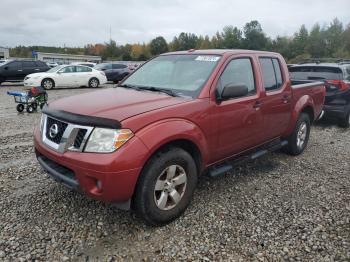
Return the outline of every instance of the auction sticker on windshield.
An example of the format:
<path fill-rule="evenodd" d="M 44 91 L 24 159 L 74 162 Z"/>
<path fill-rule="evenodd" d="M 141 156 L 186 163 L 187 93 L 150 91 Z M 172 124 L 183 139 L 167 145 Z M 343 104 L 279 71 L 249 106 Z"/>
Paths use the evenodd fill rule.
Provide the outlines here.
<path fill-rule="evenodd" d="M 218 61 L 221 58 L 218 56 L 199 56 L 194 60 L 199 61 L 214 62 Z"/>

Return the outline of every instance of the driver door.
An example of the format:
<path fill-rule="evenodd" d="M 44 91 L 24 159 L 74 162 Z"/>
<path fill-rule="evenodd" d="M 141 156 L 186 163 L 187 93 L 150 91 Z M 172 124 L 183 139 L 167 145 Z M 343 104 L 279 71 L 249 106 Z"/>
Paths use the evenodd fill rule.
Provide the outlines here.
<path fill-rule="evenodd" d="M 244 85 L 248 87 L 248 95 L 241 97 L 237 97 L 216 103 L 214 109 L 215 118 L 218 119 L 218 134 L 215 160 L 222 159 L 240 153 L 245 150 L 249 149 L 261 143 L 264 120 L 259 103 L 260 91 L 257 87 L 254 71 L 256 71 L 253 58 L 245 56 L 246 57 L 236 57 L 228 62 L 217 83 L 216 88 L 216 94 L 221 94 L 225 86 L 229 85 Z"/>

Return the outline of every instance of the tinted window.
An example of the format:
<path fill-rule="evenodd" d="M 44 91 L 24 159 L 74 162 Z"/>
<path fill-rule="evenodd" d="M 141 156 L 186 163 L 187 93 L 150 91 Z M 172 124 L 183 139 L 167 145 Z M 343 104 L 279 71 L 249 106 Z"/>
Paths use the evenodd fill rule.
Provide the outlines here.
<path fill-rule="evenodd" d="M 262 72 L 263 81 L 265 90 L 268 91 L 273 90 L 278 88 L 273 64 L 272 59 L 268 58 L 259 58 L 260 61 Z"/>
<path fill-rule="evenodd" d="M 317 66 L 295 66 L 289 69 L 290 75 L 292 79 L 301 80 L 318 80 L 316 79 L 325 80 L 342 80 L 343 78 L 342 70 L 341 69 L 337 67 Z"/>
<path fill-rule="evenodd" d="M 36 67 L 36 63 L 33 61 L 22 61 L 22 67 L 25 68 L 34 68 Z"/>
<path fill-rule="evenodd" d="M 272 59 L 274 67 L 276 78 L 277 84 L 277 88 L 280 88 L 282 86 L 283 82 L 282 74 L 280 66 L 278 59 Z"/>
<path fill-rule="evenodd" d="M 98 70 L 107 70 L 112 69 L 112 64 L 99 64 L 94 67 L 94 68 Z"/>
<path fill-rule="evenodd" d="M 36 65 L 39 67 L 48 67 L 46 63 L 40 61 L 36 61 Z"/>
<path fill-rule="evenodd" d="M 123 69 L 127 67 L 126 65 L 120 64 L 113 64 L 112 67 L 114 69 Z"/>
<path fill-rule="evenodd" d="M 68 66 L 66 67 L 65 67 L 58 72 L 62 73 L 71 73 L 75 72 L 75 66 Z"/>
<path fill-rule="evenodd" d="M 345 74 L 346 72 L 346 74 L 345 78 L 350 81 L 350 67 L 346 67 Z"/>
<path fill-rule="evenodd" d="M 254 75 L 250 58 L 243 58 L 241 59 L 237 59 L 233 60 L 229 63 L 220 77 L 219 82 L 217 89 L 220 95 L 225 86 L 229 84 L 236 85 L 244 85 L 248 87 L 249 94 L 254 94 L 256 91 L 255 86 Z"/>
<path fill-rule="evenodd" d="M 18 61 L 13 61 L 15 62 L 12 62 L 6 65 L 5 67 L 7 66 L 9 70 L 14 70 L 21 69 L 22 67 L 22 63 Z"/>
<path fill-rule="evenodd" d="M 76 68 L 76 72 L 90 72 L 93 70 L 90 68 L 81 66 L 77 66 Z"/>

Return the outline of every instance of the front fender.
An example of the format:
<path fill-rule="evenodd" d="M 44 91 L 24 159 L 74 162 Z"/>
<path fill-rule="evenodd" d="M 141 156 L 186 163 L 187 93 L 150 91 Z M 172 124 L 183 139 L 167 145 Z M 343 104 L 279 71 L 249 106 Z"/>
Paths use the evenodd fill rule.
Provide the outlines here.
<path fill-rule="evenodd" d="M 149 153 L 146 157 L 145 162 L 161 147 L 166 144 L 176 140 L 188 140 L 195 144 L 198 148 L 201 154 L 203 165 L 207 164 L 209 159 L 207 139 L 201 129 L 197 125 L 190 121 L 183 119 L 168 119 L 153 123 L 138 131 L 135 135 L 142 140 L 145 145 L 149 150 Z"/>
<path fill-rule="evenodd" d="M 294 130 L 298 119 L 301 113 L 302 112 L 303 112 L 305 108 L 309 107 L 312 108 L 312 109 L 314 113 L 315 104 L 311 96 L 309 95 L 302 95 L 295 104 L 294 108 L 293 108 L 291 116 L 291 120 L 287 129 L 287 130 L 283 136 L 286 137 L 290 135 Z M 315 120 L 315 115 L 313 117 Z"/>

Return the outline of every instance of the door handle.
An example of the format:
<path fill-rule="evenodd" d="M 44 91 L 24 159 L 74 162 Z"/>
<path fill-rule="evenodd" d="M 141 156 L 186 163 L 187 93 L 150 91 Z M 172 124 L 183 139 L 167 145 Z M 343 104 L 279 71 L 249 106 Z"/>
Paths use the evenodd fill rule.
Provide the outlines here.
<path fill-rule="evenodd" d="M 18 70 L 16 71 L 22 72 L 24 70 Z"/>
<path fill-rule="evenodd" d="M 259 110 L 263 103 L 260 101 L 256 101 L 253 106 L 254 109 Z"/>
<path fill-rule="evenodd" d="M 290 99 L 289 95 L 284 95 L 282 99 L 283 103 L 286 103 L 284 104 L 289 103 Z"/>
<path fill-rule="evenodd" d="M 36 69 L 34 70 L 39 71 L 41 69 Z"/>

